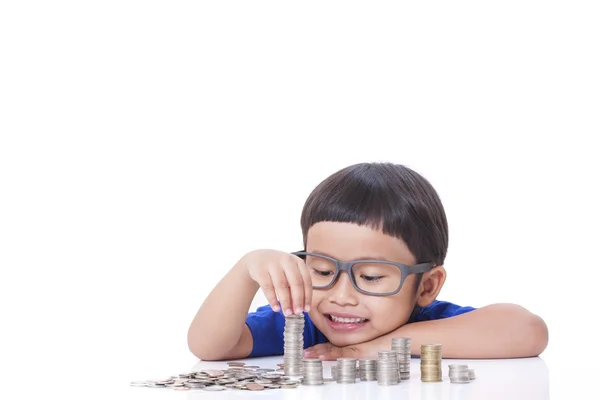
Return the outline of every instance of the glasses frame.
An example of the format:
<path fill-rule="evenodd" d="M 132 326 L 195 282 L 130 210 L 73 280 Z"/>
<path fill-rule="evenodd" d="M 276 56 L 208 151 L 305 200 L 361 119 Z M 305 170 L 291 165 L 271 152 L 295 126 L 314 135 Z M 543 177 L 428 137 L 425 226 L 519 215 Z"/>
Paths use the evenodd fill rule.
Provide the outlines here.
<path fill-rule="evenodd" d="M 412 274 L 421 274 L 427 272 L 437 265 L 431 262 L 421 263 L 411 266 L 390 261 L 380 260 L 359 260 L 344 262 L 331 257 L 320 254 L 303 251 L 291 252 L 291 254 L 302 258 L 302 256 L 315 256 L 327 259 L 335 263 L 336 269 L 333 279 L 327 286 L 313 286 L 313 289 L 329 289 L 336 283 L 340 275 L 340 272 L 345 271 L 349 276 L 354 288 L 361 293 L 374 296 L 390 296 L 398 293 L 403 286 L 405 279 Z M 360 264 L 361 263 L 376 263 L 393 265 L 401 270 L 401 280 L 399 286 L 395 291 L 386 293 L 375 293 L 364 290 L 359 287 L 352 272 L 352 267 L 356 264 Z"/>

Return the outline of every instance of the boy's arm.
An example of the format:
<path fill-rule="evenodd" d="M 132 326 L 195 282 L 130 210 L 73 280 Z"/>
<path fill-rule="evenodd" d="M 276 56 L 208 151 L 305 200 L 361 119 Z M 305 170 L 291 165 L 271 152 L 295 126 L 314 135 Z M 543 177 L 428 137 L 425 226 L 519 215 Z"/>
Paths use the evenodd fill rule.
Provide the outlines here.
<path fill-rule="evenodd" d="M 442 354 L 444 358 L 509 358 L 537 356 L 543 352 L 548 342 L 548 328 L 543 320 L 522 307 L 514 304 L 494 304 L 453 317 L 407 324 L 387 334 L 365 343 L 339 348 L 329 343 L 315 346 L 307 350 L 306 357 L 321 357 L 325 360 L 334 360 L 341 357 L 377 357 L 377 351 L 390 349 L 392 337 L 411 337 L 413 355 L 420 355 L 420 348 L 422 344 L 442 343 Z"/>
<path fill-rule="evenodd" d="M 251 354 L 253 346 L 253 339 L 250 331 L 245 322 L 253 299 L 259 288 L 258 284 L 250 278 L 247 268 L 239 262 L 229 271 L 208 296 L 198 311 L 188 330 L 188 347 L 193 354 L 203 360 L 216 360 L 244 358 Z"/>

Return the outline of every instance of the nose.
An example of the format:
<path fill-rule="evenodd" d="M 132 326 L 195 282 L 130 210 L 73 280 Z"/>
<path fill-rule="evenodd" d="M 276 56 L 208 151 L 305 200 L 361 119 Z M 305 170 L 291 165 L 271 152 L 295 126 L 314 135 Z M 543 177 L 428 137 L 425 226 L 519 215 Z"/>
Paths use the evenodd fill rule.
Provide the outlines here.
<path fill-rule="evenodd" d="M 338 305 L 343 306 L 354 306 L 358 305 L 358 297 L 359 293 L 354 287 L 348 274 L 349 273 L 341 272 L 337 280 L 334 284 L 328 291 L 328 297 L 329 301 Z"/>

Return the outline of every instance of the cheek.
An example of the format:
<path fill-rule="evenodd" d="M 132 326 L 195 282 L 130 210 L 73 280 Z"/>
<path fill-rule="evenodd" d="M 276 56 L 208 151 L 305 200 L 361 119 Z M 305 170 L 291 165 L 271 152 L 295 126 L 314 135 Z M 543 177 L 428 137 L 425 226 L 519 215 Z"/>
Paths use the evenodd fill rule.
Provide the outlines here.
<path fill-rule="evenodd" d="M 398 298 L 392 299 L 376 298 L 369 302 L 368 307 L 371 317 L 371 321 L 375 326 L 384 327 L 391 327 L 395 328 L 407 322 L 410 316 L 412 309 L 410 302 L 402 301 Z"/>

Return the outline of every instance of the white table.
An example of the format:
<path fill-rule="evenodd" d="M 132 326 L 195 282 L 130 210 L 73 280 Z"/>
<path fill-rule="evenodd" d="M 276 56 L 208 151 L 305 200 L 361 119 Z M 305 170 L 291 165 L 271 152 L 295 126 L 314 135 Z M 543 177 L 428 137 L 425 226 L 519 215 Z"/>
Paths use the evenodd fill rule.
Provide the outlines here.
<path fill-rule="evenodd" d="M 547 366 L 541 358 L 533 358 L 498 360 L 456 360 L 444 359 L 442 363 L 443 383 L 423 383 L 420 379 L 420 358 L 411 359 L 411 379 L 392 386 L 379 386 L 376 381 L 363 382 L 359 381 L 354 384 L 340 384 L 332 382 L 317 386 L 309 386 L 299 385 L 297 389 L 274 389 L 259 391 L 236 390 L 232 389 L 218 392 L 212 392 L 201 390 L 177 391 L 165 388 L 159 389 L 140 387 L 129 387 L 127 399 L 184 399 L 188 400 L 244 398 L 263 398 L 303 400 L 308 398 L 329 399 L 373 399 L 382 400 L 415 399 L 422 400 L 457 399 L 490 400 L 494 399 L 511 400 L 523 399 L 532 400 L 549 399 L 549 375 Z M 448 377 L 448 364 L 464 363 L 475 370 L 476 379 L 467 384 L 451 384 Z M 279 368 L 275 365 L 282 362 L 282 356 L 241 360 L 250 365 L 258 365 L 265 368 Z M 188 369 L 192 371 L 207 369 L 227 369 L 227 362 L 200 362 Z M 324 377 L 331 377 L 331 367 L 336 362 L 327 360 L 324 364 Z"/>

